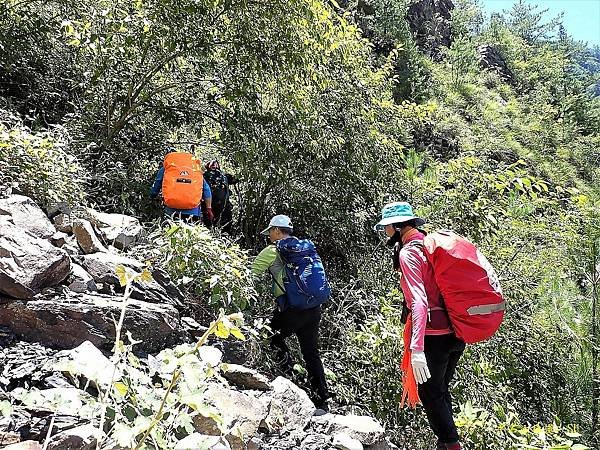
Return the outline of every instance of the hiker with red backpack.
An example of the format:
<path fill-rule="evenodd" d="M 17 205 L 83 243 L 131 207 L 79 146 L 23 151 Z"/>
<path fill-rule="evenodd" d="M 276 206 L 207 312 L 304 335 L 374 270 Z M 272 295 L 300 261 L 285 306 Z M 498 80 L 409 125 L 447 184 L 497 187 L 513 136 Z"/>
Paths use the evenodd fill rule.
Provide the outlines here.
<path fill-rule="evenodd" d="M 293 362 L 285 339 L 296 334 L 305 363 L 309 382 L 313 391 L 313 402 L 322 415 L 329 410 L 327 400 L 331 397 L 328 389 L 323 366 L 318 349 L 319 326 L 321 318 L 321 305 L 328 301 L 331 292 L 320 257 L 311 241 L 293 236 L 293 226 L 289 217 L 284 215 L 276 215 L 271 220 L 267 228 L 260 233 L 269 237 L 271 244 L 261 251 L 252 264 L 252 272 L 257 276 L 268 270 L 272 278 L 272 290 L 276 300 L 276 305 L 270 325 L 274 333 L 270 343 L 282 372 L 288 376 L 293 373 Z"/>
<path fill-rule="evenodd" d="M 477 342 L 490 337 L 499 327 L 503 317 L 505 304 L 497 277 L 490 264 L 474 245 L 451 231 L 445 230 L 428 235 L 418 228 L 426 222 L 414 214 L 411 205 L 405 202 L 388 203 L 383 209 L 381 221 L 376 225 L 376 230 L 384 231 L 388 239 L 387 245 L 394 249 L 394 269 L 401 272 L 401 286 L 404 296 L 402 319 L 405 324 L 404 335 L 404 355 L 401 365 L 404 389 L 401 401 L 414 407 L 421 401 L 426 412 L 430 426 L 437 438 L 436 450 L 458 450 L 462 448 L 452 412 L 452 399 L 449 386 L 466 343 Z"/>
<path fill-rule="evenodd" d="M 205 212 L 206 216 L 211 221 L 214 217 L 212 206 L 212 196 L 210 187 L 204 178 L 200 161 L 194 157 L 191 153 L 171 151 L 165 157 L 163 165 L 158 171 L 150 191 L 150 198 L 157 198 L 162 194 L 162 199 L 165 215 L 170 217 L 196 223 L 201 221 L 202 217 L 201 202 L 206 204 Z"/>

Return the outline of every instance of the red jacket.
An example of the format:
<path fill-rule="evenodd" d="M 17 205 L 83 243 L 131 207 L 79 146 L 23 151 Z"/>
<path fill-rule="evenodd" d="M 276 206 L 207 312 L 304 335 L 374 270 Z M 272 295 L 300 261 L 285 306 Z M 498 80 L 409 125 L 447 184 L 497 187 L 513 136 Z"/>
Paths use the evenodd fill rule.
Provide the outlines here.
<path fill-rule="evenodd" d="M 403 235 L 403 247 L 400 252 L 399 259 L 402 274 L 400 284 L 408 307 L 411 311 L 412 319 L 412 328 L 410 350 L 418 352 L 424 351 L 424 335 L 440 335 L 453 333 L 448 316 L 443 306 L 443 301 L 434 277 L 433 269 L 424 254 L 422 246 L 410 244 L 414 241 L 422 241 L 425 236 L 416 230 Z"/>

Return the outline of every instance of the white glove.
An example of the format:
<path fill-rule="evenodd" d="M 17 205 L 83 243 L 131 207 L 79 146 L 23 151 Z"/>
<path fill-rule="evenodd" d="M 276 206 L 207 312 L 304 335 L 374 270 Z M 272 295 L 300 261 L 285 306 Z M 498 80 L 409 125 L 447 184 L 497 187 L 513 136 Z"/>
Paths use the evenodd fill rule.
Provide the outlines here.
<path fill-rule="evenodd" d="M 426 358 L 424 352 L 412 352 L 411 357 L 411 362 L 413 370 L 414 375 L 417 383 L 422 384 L 426 382 L 431 376 L 430 372 L 428 368 Z"/>

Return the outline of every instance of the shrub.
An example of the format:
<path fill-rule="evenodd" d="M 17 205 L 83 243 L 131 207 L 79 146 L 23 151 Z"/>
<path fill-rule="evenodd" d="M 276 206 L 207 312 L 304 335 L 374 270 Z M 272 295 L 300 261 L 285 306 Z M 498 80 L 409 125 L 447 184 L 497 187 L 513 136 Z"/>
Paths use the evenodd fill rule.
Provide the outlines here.
<path fill-rule="evenodd" d="M 13 185 L 20 191 L 38 201 L 41 205 L 46 206 L 51 202 L 64 201 L 73 204 L 81 202 L 84 198 L 84 187 L 87 177 L 76 158 L 67 152 L 70 137 L 66 130 L 60 127 L 55 127 L 46 131 L 35 132 L 21 124 L 19 120 L 4 110 L 0 110 L 0 185 L 5 186 Z"/>
<path fill-rule="evenodd" d="M 237 246 L 223 237 L 216 237 L 209 230 L 202 226 L 192 226 L 185 224 L 169 223 L 167 227 L 155 236 L 155 242 L 160 249 L 161 262 L 174 280 L 183 288 L 186 293 L 208 299 L 208 304 L 214 312 L 222 308 L 229 310 L 236 310 L 245 309 L 251 300 L 255 300 L 257 296 L 249 266 L 248 254 Z"/>

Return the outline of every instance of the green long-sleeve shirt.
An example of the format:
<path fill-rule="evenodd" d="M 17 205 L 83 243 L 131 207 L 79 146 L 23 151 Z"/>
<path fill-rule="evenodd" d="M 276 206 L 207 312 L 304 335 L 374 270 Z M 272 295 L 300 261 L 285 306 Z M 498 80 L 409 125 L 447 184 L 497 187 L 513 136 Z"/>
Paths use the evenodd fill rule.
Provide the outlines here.
<path fill-rule="evenodd" d="M 258 254 L 253 263 L 251 269 L 254 275 L 258 276 L 268 270 L 273 278 L 272 289 L 274 297 L 279 297 L 285 293 L 283 279 L 284 269 L 284 265 L 276 249 L 275 245 L 269 245 Z"/>

